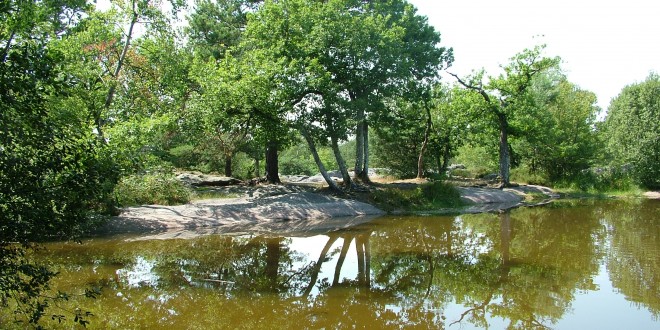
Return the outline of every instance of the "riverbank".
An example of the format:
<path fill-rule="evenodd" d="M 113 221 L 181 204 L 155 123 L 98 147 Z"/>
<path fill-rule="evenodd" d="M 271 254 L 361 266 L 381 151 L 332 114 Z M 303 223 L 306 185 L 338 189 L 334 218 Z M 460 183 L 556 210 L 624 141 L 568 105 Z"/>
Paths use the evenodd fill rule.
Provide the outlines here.
<path fill-rule="evenodd" d="M 298 182 L 281 185 L 229 185 L 207 188 L 209 196 L 231 196 L 227 198 L 212 198 L 193 201 L 184 205 L 169 206 L 151 205 L 124 208 L 119 216 L 113 217 L 101 232 L 106 233 L 134 233 L 179 231 L 212 233 L 299 232 L 308 232 L 320 229 L 340 229 L 388 213 L 381 208 L 371 204 L 366 196 L 372 195 L 375 190 L 394 189 L 415 189 L 425 182 L 410 182 L 377 183 L 368 190 L 349 195 L 339 197 L 318 186 Z M 521 186 L 512 188 L 500 189 L 481 187 L 457 187 L 463 206 L 457 207 L 414 211 L 398 209 L 388 210 L 391 214 L 447 214 L 492 212 L 536 203 L 558 197 L 551 189 L 537 186 Z"/>

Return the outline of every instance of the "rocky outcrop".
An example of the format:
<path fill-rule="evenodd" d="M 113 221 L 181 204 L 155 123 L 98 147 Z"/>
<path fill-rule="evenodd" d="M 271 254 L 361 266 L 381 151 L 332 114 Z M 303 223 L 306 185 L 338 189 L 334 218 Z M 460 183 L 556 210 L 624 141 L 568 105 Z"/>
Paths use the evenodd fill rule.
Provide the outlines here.
<path fill-rule="evenodd" d="M 236 228 L 267 227 L 265 223 L 312 221 L 319 221 L 325 219 L 381 215 L 385 212 L 369 204 L 351 200 L 342 199 L 331 196 L 304 191 L 295 191 L 271 195 L 265 192 L 254 197 L 248 197 L 202 200 L 183 205 L 173 206 L 150 205 L 125 208 L 120 215 L 112 219 L 105 229 L 106 232 L 138 232 L 161 231 L 176 229 L 196 230 L 200 228 L 217 227 Z"/>
<path fill-rule="evenodd" d="M 190 172 L 186 172 L 176 175 L 177 179 L 190 186 L 197 187 L 206 187 L 210 186 L 223 187 L 242 183 L 242 181 L 235 178 L 229 177 L 206 174 Z"/>

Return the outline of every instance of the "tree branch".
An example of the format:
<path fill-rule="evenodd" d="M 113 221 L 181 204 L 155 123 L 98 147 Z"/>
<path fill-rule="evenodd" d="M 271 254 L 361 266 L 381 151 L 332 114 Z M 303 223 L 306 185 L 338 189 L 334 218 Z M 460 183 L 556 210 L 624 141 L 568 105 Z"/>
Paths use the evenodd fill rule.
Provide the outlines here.
<path fill-rule="evenodd" d="M 459 83 L 465 87 L 476 91 L 490 104 L 491 103 L 491 99 L 490 97 L 482 87 L 475 86 L 467 83 L 464 81 L 457 75 L 453 73 L 447 72 L 449 74 L 455 78 L 456 78 Z"/>

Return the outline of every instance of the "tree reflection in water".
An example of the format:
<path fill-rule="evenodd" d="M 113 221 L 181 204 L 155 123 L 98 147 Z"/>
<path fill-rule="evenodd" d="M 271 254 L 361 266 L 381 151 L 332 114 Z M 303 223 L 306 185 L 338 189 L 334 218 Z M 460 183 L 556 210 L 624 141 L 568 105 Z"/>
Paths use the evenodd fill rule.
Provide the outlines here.
<path fill-rule="evenodd" d="M 308 238 L 316 244 L 314 249 L 299 248 L 293 241 L 299 239 L 258 235 L 234 237 L 228 236 L 205 236 L 190 240 L 91 243 L 52 250 L 46 257 L 55 263 L 62 263 L 63 275 L 74 277 L 87 267 L 93 269 L 82 282 L 103 285 L 106 289 L 98 304 L 99 324 L 116 327 L 295 328 L 332 328 L 355 327 L 388 328 L 412 327 L 431 328 L 489 327 L 495 319 L 505 321 L 497 327 L 520 328 L 550 328 L 570 310 L 577 294 L 598 289 L 592 280 L 605 260 L 613 283 L 631 300 L 657 315 L 660 308 L 658 287 L 660 237 L 656 218 L 647 215 L 626 219 L 626 209 L 601 203 L 599 207 L 563 207 L 527 208 L 499 214 L 465 215 L 458 217 L 420 217 L 386 218 L 350 229 Z M 135 260 L 149 261 L 151 280 L 140 287 L 130 287 L 125 275 L 138 265 Z M 647 211 L 658 210 L 656 204 Z"/>

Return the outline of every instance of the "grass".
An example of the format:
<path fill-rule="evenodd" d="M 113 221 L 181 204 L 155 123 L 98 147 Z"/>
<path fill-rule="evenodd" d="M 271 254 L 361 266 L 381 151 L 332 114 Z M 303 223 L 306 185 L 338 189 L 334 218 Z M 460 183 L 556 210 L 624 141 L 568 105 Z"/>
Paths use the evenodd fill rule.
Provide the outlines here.
<path fill-rule="evenodd" d="M 198 188 L 193 191 L 191 196 L 191 200 L 217 199 L 222 199 L 237 198 L 242 196 L 241 194 L 232 192 L 221 191 L 216 189 L 210 188 Z"/>
<path fill-rule="evenodd" d="M 434 210 L 448 208 L 456 208 L 464 205 L 460 198 L 460 194 L 456 188 L 444 182 L 429 182 L 411 187 L 398 187 L 378 189 L 370 193 L 367 202 L 372 204 L 386 211 L 402 210 L 405 211 L 421 211 Z"/>
<path fill-rule="evenodd" d="M 191 191 L 171 174 L 167 173 L 147 173 L 126 176 L 121 179 L 115 188 L 114 192 L 119 206 L 154 205 L 171 205 L 184 204 L 190 201 L 191 197 Z"/>
<path fill-rule="evenodd" d="M 638 187 L 632 187 L 626 190 L 604 190 L 600 191 L 595 189 L 585 190 L 578 189 L 574 187 L 562 187 L 558 188 L 553 188 L 556 192 L 560 194 L 563 198 L 592 198 L 596 199 L 619 198 L 637 198 L 643 195 L 644 191 Z"/>

